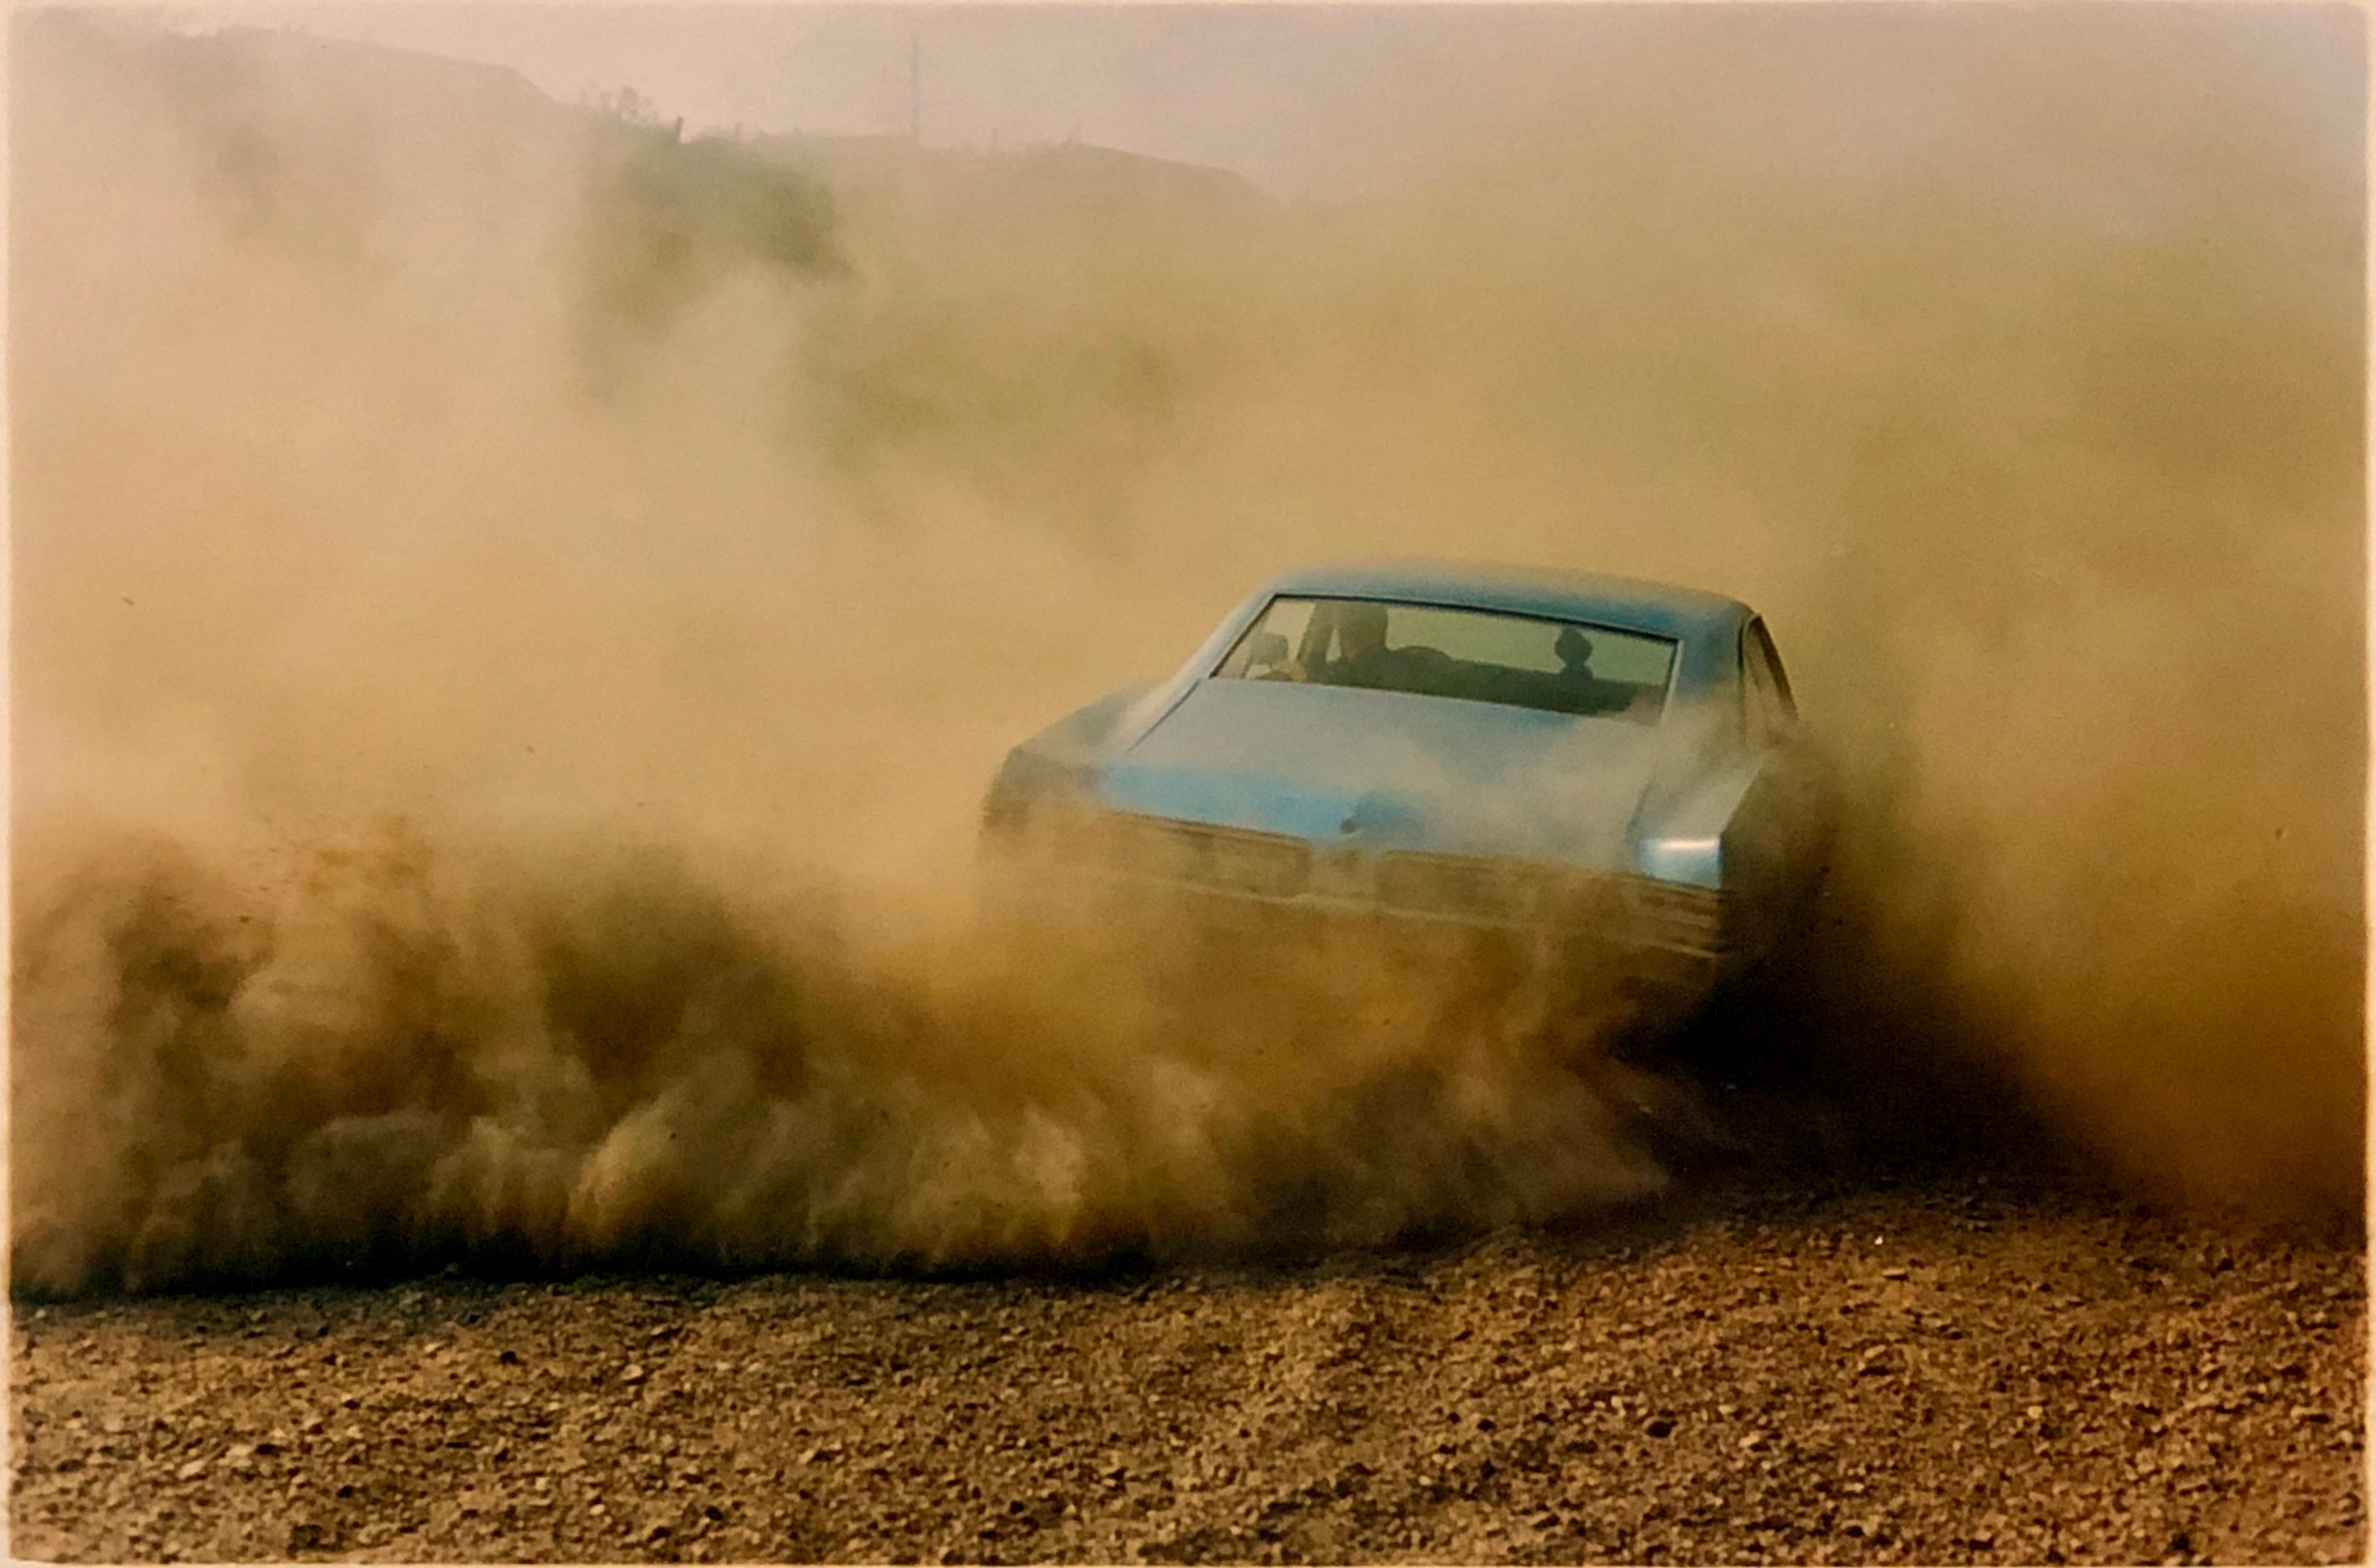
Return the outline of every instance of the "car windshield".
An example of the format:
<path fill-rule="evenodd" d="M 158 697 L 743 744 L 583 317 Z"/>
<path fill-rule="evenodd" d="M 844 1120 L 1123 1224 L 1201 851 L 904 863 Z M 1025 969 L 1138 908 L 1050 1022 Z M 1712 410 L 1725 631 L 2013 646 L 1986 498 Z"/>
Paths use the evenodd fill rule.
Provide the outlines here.
<path fill-rule="evenodd" d="M 1626 630 L 1519 613 L 1372 600 L 1282 596 L 1273 599 L 1213 673 L 1217 678 L 1306 682 L 1495 703 L 1564 714 L 1617 716 L 1647 724 L 1660 717 L 1677 649 L 1674 640 Z"/>

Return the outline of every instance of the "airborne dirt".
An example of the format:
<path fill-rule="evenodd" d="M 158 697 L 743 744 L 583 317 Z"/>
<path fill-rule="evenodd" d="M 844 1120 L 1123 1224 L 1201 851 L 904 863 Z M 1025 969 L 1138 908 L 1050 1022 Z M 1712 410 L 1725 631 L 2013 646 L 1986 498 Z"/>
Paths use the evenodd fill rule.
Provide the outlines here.
<path fill-rule="evenodd" d="M 1309 28 L 1406 28 L 1405 61 L 1337 84 L 1357 196 L 1276 199 L 1225 175 L 1074 146 L 1008 153 L 724 137 L 557 103 L 504 71 L 279 33 L 184 37 L 137 16 L 11 20 L 13 1545 L 32 1556 L 1869 1558 L 2345 1560 L 2363 1551 L 2358 1246 L 2364 1093 L 2364 91 L 2361 18 L 2340 7 L 1623 7 L 1308 15 Z M 1346 1030 L 1410 992 L 1349 965 L 1284 998 L 1295 1035 L 1245 1031 L 1241 978 L 1121 985 L 1082 954 L 1015 945 L 967 915 L 974 813 L 1004 747 L 1106 688 L 1164 674 L 1255 581 L 1317 557 L 1393 552 L 1603 568 L 1740 592 L 1767 615 L 1849 796 L 1830 911 L 1735 1062 L 1793 1034 L 1833 1063 L 1837 1099 L 1736 1117 L 1752 1170 L 1718 1181 L 1641 1134 L 1624 1073 L 1544 1061 L 1526 995 Z M 1415 1049 L 1426 1096 L 1372 1097 L 1378 1046 Z M 1990 1084 L 1999 1119 L 1962 1127 L 1930 1088 Z M 2017 1181 L 1990 1126 L 2060 1151 Z M 1910 1185 L 1871 1178 L 1871 1154 L 1939 1155 Z"/>
<path fill-rule="evenodd" d="M 47 1306 L 16 1325 L 15 1550 L 57 1559 L 1093 1561 L 2359 1562 L 2365 1294 L 2358 1248 L 2152 1218 L 2112 1201 L 1967 1171 L 1942 1184 L 1723 1186 L 1591 1233 L 1538 1231 L 1435 1253 L 1366 1254 L 1282 1271 L 1221 1267 L 1089 1279 L 591 1278 L 552 1286 L 446 1277 L 378 1291 L 338 1289 Z"/>

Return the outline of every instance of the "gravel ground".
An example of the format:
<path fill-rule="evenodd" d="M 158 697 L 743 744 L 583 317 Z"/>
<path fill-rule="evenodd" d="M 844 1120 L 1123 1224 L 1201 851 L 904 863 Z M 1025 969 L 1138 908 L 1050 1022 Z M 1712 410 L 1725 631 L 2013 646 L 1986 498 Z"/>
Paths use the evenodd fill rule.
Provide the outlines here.
<path fill-rule="evenodd" d="M 400 1286 L 19 1307 L 13 1328 L 14 1550 L 45 1559 L 893 1560 L 2359 1561 L 2363 1555 L 2363 1253 L 2358 1245 L 2158 1218 L 2109 1200 L 1971 1173 L 1905 1186 L 1734 1183 L 1591 1229 L 1499 1235 L 1455 1250 L 1095 1278 L 918 1281 L 790 1276 L 496 1283 L 454 1276 Z"/>

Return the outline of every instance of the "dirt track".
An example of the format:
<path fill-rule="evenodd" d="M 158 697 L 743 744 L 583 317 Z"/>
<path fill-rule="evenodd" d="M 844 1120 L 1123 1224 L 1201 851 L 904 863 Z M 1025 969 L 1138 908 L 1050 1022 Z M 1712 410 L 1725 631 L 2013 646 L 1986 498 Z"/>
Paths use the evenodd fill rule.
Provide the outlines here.
<path fill-rule="evenodd" d="M 20 1308 L 14 1333 L 14 1550 L 33 1558 L 1107 1560 L 2358 1561 L 2365 1551 L 2361 1396 L 2366 1295 L 2358 1247 L 2209 1228 L 1969 1174 L 1918 1186 L 1714 1190 L 1592 1231 L 1505 1235 L 1447 1252 L 1123 1277 L 935 1282 L 790 1277 L 500 1284 L 451 1277 L 410 1286 Z"/>

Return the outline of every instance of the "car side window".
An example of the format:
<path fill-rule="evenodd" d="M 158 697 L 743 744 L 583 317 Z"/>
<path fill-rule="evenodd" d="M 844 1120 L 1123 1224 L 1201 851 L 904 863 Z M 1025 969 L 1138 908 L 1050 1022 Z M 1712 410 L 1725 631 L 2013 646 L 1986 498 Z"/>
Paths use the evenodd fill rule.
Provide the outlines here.
<path fill-rule="evenodd" d="M 1795 705 L 1770 636 L 1761 620 L 1752 620 L 1744 630 L 1740 646 L 1748 741 L 1754 746 L 1770 745 L 1788 739 L 1796 727 Z"/>

